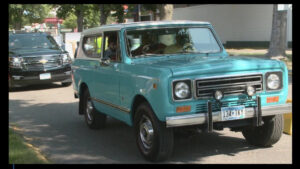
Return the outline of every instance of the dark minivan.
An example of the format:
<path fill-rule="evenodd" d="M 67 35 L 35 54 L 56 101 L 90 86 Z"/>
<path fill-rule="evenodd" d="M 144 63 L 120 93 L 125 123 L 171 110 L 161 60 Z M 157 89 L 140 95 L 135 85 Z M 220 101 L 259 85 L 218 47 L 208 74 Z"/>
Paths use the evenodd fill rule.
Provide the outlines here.
<path fill-rule="evenodd" d="M 56 82 L 60 82 L 64 86 L 68 86 L 72 84 L 71 77 L 71 63 L 72 61 L 67 52 L 60 48 L 52 36 L 46 33 L 13 33 L 9 35 L 9 76 L 8 74 L 9 82 L 9 89 L 22 86 L 37 84 L 42 84 Z"/>

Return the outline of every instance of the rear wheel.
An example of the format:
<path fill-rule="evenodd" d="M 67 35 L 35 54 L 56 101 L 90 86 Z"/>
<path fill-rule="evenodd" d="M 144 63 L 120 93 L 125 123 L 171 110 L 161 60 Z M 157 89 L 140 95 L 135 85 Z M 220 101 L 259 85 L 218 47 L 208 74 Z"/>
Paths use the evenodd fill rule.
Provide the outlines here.
<path fill-rule="evenodd" d="M 164 124 L 158 120 L 148 103 L 143 103 L 137 108 L 134 119 L 134 124 L 136 140 L 137 145 L 140 152 L 144 158 L 150 161 L 161 161 L 165 160 L 172 154 L 173 146 L 173 130 L 170 128 L 166 128 Z"/>
<path fill-rule="evenodd" d="M 256 127 L 251 126 L 245 127 L 242 131 L 243 136 L 244 136 L 248 143 L 249 143 L 256 146 L 267 147 L 271 146 L 276 143 L 278 142 L 281 137 L 283 130 L 283 115 L 276 115 L 274 116 L 264 117 L 263 119 L 264 123 L 262 126 Z"/>
<path fill-rule="evenodd" d="M 90 100 L 90 95 L 88 90 L 85 90 L 83 94 L 83 108 L 86 124 L 87 124 L 89 128 L 93 129 L 97 129 L 104 128 L 105 126 L 106 119 L 106 115 L 100 112 L 95 109 L 91 99 Z"/>

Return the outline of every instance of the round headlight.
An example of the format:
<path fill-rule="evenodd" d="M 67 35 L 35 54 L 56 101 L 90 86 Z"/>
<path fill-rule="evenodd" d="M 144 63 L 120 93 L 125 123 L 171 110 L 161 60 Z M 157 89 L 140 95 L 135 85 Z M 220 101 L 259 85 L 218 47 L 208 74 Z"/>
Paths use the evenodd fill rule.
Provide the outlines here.
<path fill-rule="evenodd" d="M 174 92 L 176 96 L 177 97 L 181 99 L 187 98 L 189 96 L 190 92 L 189 87 L 186 83 L 182 82 L 176 83 Z"/>
<path fill-rule="evenodd" d="M 270 74 L 267 79 L 267 84 L 269 89 L 278 89 L 280 86 L 280 79 L 278 75 L 276 74 Z"/>

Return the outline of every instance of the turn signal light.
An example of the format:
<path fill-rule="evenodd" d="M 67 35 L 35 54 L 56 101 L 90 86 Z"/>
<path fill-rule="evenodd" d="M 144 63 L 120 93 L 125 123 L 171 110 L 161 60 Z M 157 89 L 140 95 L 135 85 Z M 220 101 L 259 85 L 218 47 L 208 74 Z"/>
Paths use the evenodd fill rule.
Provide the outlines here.
<path fill-rule="evenodd" d="M 267 103 L 272 103 L 280 101 L 279 100 L 279 96 L 275 96 L 273 97 L 267 97 Z"/>
<path fill-rule="evenodd" d="M 177 113 L 186 112 L 190 112 L 191 110 L 191 106 L 179 106 L 181 107 L 177 107 L 176 110 Z"/>

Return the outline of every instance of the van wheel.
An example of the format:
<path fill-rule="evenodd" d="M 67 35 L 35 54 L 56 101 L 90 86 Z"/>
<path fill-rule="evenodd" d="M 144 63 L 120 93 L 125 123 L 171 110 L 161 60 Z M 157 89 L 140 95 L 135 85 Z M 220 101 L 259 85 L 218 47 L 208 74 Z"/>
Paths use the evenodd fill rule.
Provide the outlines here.
<path fill-rule="evenodd" d="M 85 119 L 85 121 L 89 128 L 93 129 L 97 129 L 104 128 L 105 126 L 106 119 L 106 115 L 100 112 L 95 109 L 91 99 L 90 100 L 90 95 L 88 90 L 85 90 L 83 94 L 83 108 Z"/>
<path fill-rule="evenodd" d="M 282 134 L 283 130 L 283 115 L 276 115 L 274 116 L 264 117 L 263 120 L 264 124 L 262 126 L 256 127 L 251 126 L 245 127 L 242 131 L 242 133 L 248 143 L 252 144 L 252 145 L 264 147 L 269 147 L 278 142 Z"/>
<path fill-rule="evenodd" d="M 140 152 L 146 160 L 153 161 L 162 161 L 167 159 L 172 154 L 174 138 L 173 135 L 173 129 L 169 128 L 166 128 L 164 123 L 159 121 L 152 110 L 149 104 L 143 102 L 136 110 L 134 121 L 134 128 L 136 140 L 137 145 Z"/>

